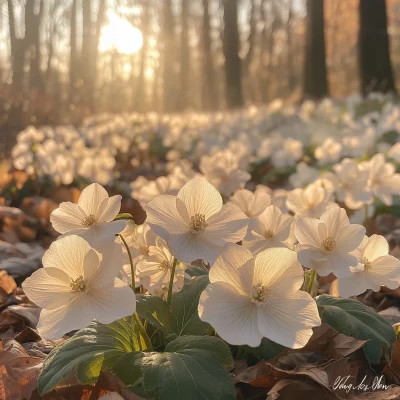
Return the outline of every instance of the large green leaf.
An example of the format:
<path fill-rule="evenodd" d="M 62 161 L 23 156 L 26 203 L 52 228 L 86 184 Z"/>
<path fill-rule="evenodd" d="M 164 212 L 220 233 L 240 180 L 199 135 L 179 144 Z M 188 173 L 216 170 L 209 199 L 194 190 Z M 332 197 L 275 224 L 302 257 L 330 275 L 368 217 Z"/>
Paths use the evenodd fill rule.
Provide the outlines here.
<path fill-rule="evenodd" d="M 127 385 L 135 391 L 135 386 L 144 390 L 151 399 L 173 400 L 187 400 L 191 399 L 204 400 L 236 400 L 235 390 L 229 372 L 220 364 L 229 365 L 232 361 L 228 346 L 221 339 L 214 337 L 206 337 L 182 336 L 167 345 L 165 353 L 147 352 L 134 352 L 121 357 L 114 365 L 113 372 Z"/>
<path fill-rule="evenodd" d="M 169 307 L 166 302 L 161 299 L 160 297 L 147 295 L 137 295 L 137 312 L 140 317 L 146 320 L 153 325 L 165 333 L 165 334 L 172 333 L 173 320 L 170 311 Z"/>
<path fill-rule="evenodd" d="M 198 306 L 200 295 L 209 283 L 208 276 L 199 276 L 194 278 L 184 286 L 182 290 L 173 294 L 171 306 L 171 313 L 173 317 L 173 330 L 178 336 L 187 335 L 204 335 L 207 331 L 211 331 L 211 327 L 208 323 L 201 321 L 198 315 Z"/>
<path fill-rule="evenodd" d="M 397 339 L 394 330 L 389 322 L 384 318 L 357 300 L 336 298 L 326 295 L 322 295 L 317 298 L 317 302 L 321 319 L 329 324 L 339 332 L 349 336 L 364 340 L 370 340 L 363 348 L 368 359 L 372 363 L 380 363 L 383 354 L 389 362 L 390 361 L 393 343 Z"/>
<path fill-rule="evenodd" d="M 275 357 L 287 348 L 270 340 L 264 337 L 261 342 L 260 346 L 254 348 L 249 346 L 240 346 L 239 351 L 239 355 L 241 359 L 246 358 L 250 354 L 254 356 L 259 360 L 269 360 Z"/>
<path fill-rule="evenodd" d="M 75 372 L 80 383 L 91 383 L 96 381 L 101 371 L 111 368 L 116 360 L 125 354 L 130 352 L 137 351 L 143 348 L 139 334 L 136 326 L 131 318 L 124 318 L 107 325 L 100 324 L 95 322 L 91 324 L 86 328 L 79 331 L 72 337 L 51 352 L 44 363 L 44 367 L 39 377 L 38 387 L 39 393 L 44 394 L 50 392 L 61 380 L 66 378 L 71 374 Z"/>

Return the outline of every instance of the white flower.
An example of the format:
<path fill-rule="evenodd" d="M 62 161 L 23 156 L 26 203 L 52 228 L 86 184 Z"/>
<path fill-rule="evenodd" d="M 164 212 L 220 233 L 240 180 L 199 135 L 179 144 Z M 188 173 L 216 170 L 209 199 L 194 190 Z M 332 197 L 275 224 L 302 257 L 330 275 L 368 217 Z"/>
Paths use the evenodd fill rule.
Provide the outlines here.
<path fill-rule="evenodd" d="M 271 203 L 271 196 L 263 190 L 256 190 L 254 193 L 246 189 L 238 189 L 230 199 L 229 203 L 232 203 L 239 207 L 248 218 L 254 218 L 260 215 Z"/>
<path fill-rule="evenodd" d="M 383 284 L 391 289 L 395 289 L 400 286 L 400 261 L 389 254 L 389 247 L 385 237 L 378 235 L 372 235 L 369 239 L 366 235 L 361 244 L 352 254 L 356 256 L 358 260 L 358 265 L 351 268 L 352 275 L 344 279 L 338 279 L 339 292 L 341 297 L 348 297 L 363 294 L 368 288 L 378 292 Z"/>
<path fill-rule="evenodd" d="M 306 216 L 315 218 L 319 218 L 328 208 L 338 206 L 333 202 L 331 200 L 331 193 L 324 187 L 317 183 L 309 184 L 305 189 L 298 188 L 293 190 L 288 194 L 286 202 L 287 207 L 297 216 Z"/>
<path fill-rule="evenodd" d="M 400 174 L 395 173 L 395 169 L 394 165 L 390 163 L 386 163 L 384 155 L 379 153 L 374 156 L 367 162 L 360 163 L 360 168 L 369 171 L 369 183 L 370 189 L 374 195 L 378 198 L 385 204 L 389 206 L 392 204 L 392 195 L 398 195 L 400 192 Z"/>
<path fill-rule="evenodd" d="M 198 178 L 187 183 L 178 193 L 177 197 L 167 195 L 159 196 L 150 202 L 145 208 L 147 215 L 147 222 L 156 233 L 167 242 L 173 255 L 183 262 L 192 262 L 198 259 L 203 259 L 212 263 L 220 253 L 225 244 L 239 242 L 245 235 L 249 221 L 239 208 L 232 204 L 223 205 L 221 196 L 215 188 L 206 180 Z"/>
<path fill-rule="evenodd" d="M 394 160 L 398 163 L 400 162 L 400 143 L 396 143 L 390 148 L 388 152 L 388 156 Z"/>
<path fill-rule="evenodd" d="M 44 268 L 38 270 L 25 280 L 22 286 L 28 298 L 42 308 L 39 323 L 37 328 L 41 336 L 48 339 L 58 339 L 68 332 L 85 327 L 94 319 L 102 323 L 107 324 L 134 313 L 136 308 L 136 298 L 131 288 L 116 277 L 121 267 L 121 246 L 115 242 L 108 242 L 103 245 L 103 254 L 98 254 L 83 238 L 74 235 L 54 241 L 43 257 Z"/>
<path fill-rule="evenodd" d="M 126 222 L 122 221 L 113 221 L 120 211 L 121 203 L 121 195 L 109 197 L 107 192 L 101 185 L 94 183 L 85 188 L 81 194 L 77 204 L 69 202 L 62 202 L 58 208 L 51 213 L 50 220 L 54 229 L 58 232 L 64 235 L 78 235 L 84 238 L 94 247 L 99 240 L 106 238 L 111 238 L 120 232 L 125 228 Z"/>
<path fill-rule="evenodd" d="M 165 294 L 168 290 L 174 258 L 163 240 L 158 238 L 156 245 L 149 247 L 148 256 L 139 261 L 137 265 L 137 274 L 143 285 L 152 295 Z M 178 291 L 183 287 L 184 279 L 184 270 L 181 266 L 177 266 L 175 273 L 174 280 L 173 290 Z"/>
<path fill-rule="evenodd" d="M 210 283 L 201 296 L 198 309 L 200 318 L 213 326 L 219 336 L 232 345 L 242 345 L 246 344 L 253 347 L 259 346 L 263 337 L 290 348 L 300 348 L 305 346 L 312 334 L 312 328 L 321 324 L 316 304 L 309 294 L 300 290 L 304 279 L 303 269 L 296 259 L 296 253 L 288 249 L 281 248 L 267 249 L 260 253 L 254 259 L 249 251 L 240 246 L 229 244 L 218 258 L 210 270 L 209 277 Z"/>
<path fill-rule="evenodd" d="M 298 220 L 295 227 L 295 235 L 300 244 L 296 246 L 299 261 L 306 267 L 316 270 L 319 275 L 325 276 L 333 273 L 338 277 L 345 277 L 351 275 L 350 266 L 357 266 L 357 260 L 355 256 L 348 254 L 359 246 L 365 234 L 365 229 L 362 225 L 350 224 L 346 212 L 343 208 L 331 207 L 318 219 L 303 217 Z"/>
<path fill-rule="evenodd" d="M 287 138 L 289 139 L 284 140 L 282 149 L 272 153 L 271 158 L 272 163 L 275 167 L 282 168 L 295 165 L 298 160 L 303 156 L 303 142 L 299 141 L 292 138 Z"/>
<path fill-rule="evenodd" d="M 252 220 L 249 225 L 248 232 L 243 242 L 243 246 L 251 251 L 254 255 L 265 249 L 275 247 L 288 247 L 284 242 L 289 239 L 291 225 L 293 218 L 289 215 L 283 214 L 279 208 L 271 204 L 257 219 Z"/>
<path fill-rule="evenodd" d="M 364 205 L 372 201 L 372 195 L 368 188 L 368 181 L 369 175 L 368 171 L 360 169 L 358 165 L 353 159 L 345 158 L 341 163 L 333 166 L 334 174 L 326 174 L 325 177 L 331 180 L 335 188 L 335 192 L 338 200 L 345 203 L 346 206 L 351 209 L 359 209 Z"/>
<path fill-rule="evenodd" d="M 323 143 L 323 144 L 315 149 L 315 157 L 320 164 L 330 163 L 338 161 L 340 154 L 342 150 L 342 144 L 336 141 L 332 137 L 328 137 Z"/>
<path fill-rule="evenodd" d="M 292 174 L 289 178 L 290 185 L 294 188 L 302 188 L 320 178 L 320 172 L 315 168 L 310 166 L 304 162 L 299 162 L 296 167 L 296 173 Z"/>
<path fill-rule="evenodd" d="M 246 171 L 240 169 L 239 163 L 240 159 L 229 150 L 222 151 L 224 152 L 219 152 L 212 156 L 204 156 L 201 158 L 200 167 L 201 171 L 209 182 L 213 184 L 217 188 L 219 192 L 226 196 L 230 196 L 236 190 L 244 187 L 247 181 L 251 180 L 251 175 Z"/>

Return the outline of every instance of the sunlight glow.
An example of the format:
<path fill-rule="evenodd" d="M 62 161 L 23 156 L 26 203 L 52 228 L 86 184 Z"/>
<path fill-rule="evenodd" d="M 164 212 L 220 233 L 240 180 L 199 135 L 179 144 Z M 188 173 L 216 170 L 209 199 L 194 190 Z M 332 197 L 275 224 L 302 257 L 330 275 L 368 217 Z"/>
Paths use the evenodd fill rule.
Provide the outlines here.
<path fill-rule="evenodd" d="M 108 16 L 109 23 L 103 27 L 101 34 L 99 46 L 99 51 L 104 52 L 109 51 L 114 49 L 120 53 L 131 54 L 139 51 L 143 44 L 143 39 L 141 31 L 134 27 L 125 19 L 109 11 Z"/>

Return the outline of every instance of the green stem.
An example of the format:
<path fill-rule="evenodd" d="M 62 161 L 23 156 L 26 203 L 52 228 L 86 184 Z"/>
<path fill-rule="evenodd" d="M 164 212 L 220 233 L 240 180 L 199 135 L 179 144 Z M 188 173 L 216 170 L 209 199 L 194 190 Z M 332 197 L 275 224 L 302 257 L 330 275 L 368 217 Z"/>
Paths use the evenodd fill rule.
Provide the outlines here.
<path fill-rule="evenodd" d="M 139 329 L 141 335 L 146 345 L 147 350 L 149 351 L 153 351 L 153 347 L 150 339 L 138 316 L 136 312 L 133 314 L 133 318 L 135 322 Z"/>
<path fill-rule="evenodd" d="M 124 238 L 121 234 L 118 234 L 124 244 L 125 247 L 127 251 L 130 263 L 131 269 L 131 286 L 133 291 L 135 292 L 135 277 L 133 261 L 131 253 L 129 247 Z"/>
<path fill-rule="evenodd" d="M 172 266 L 170 279 L 168 291 L 168 295 L 167 302 L 170 307 L 172 300 L 172 294 L 173 284 L 175 273 L 177 262 L 178 261 L 177 258 L 174 258 L 173 266 Z"/>
<path fill-rule="evenodd" d="M 148 336 L 146 331 L 139 318 L 136 312 L 132 316 L 140 332 L 141 337 L 142 337 L 146 345 L 147 350 L 152 351 L 153 351 L 153 347 L 151 341 Z M 126 250 L 127 250 L 130 262 L 132 278 L 132 289 L 135 293 L 135 276 L 133 262 L 132 256 L 129 247 L 126 242 L 124 238 L 121 234 L 117 235 L 120 237 L 125 246 Z"/>
<path fill-rule="evenodd" d="M 316 274 L 316 272 L 317 271 L 313 270 L 312 269 L 310 278 L 307 292 L 311 295 L 313 284 Z"/>

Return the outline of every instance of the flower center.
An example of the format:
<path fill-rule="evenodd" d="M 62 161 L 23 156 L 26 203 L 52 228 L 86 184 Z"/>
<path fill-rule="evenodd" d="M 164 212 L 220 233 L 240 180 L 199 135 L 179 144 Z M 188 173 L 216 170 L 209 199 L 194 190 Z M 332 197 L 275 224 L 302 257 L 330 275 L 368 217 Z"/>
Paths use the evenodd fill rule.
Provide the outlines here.
<path fill-rule="evenodd" d="M 71 281 L 70 286 L 73 292 L 78 293 L 85 292 L 86 288 L 86 281 L 84 280 L 82 275 L 79 276 L 79 277 L 75 279 L 75 280 L 71 278 Z"/>
<path fill-rule="evenodd" d="M 269 239 L 273 237 L 273 231 L 270 229 L 269 229 L 265 231 L 264 235 L 265 239 Z"/>
<path fill-rule="evenodd" d="M 144 246 L 143 246 L 139 248 L 140 253 L 145 256 L 148 256 L 149 255 L 149 251 L 148 247 Z"/>
<path fill-rule="evenodd" d="M 322 243 L 322 245 L 325 250 L 325 251 L 330 252 L 334 251 L 336 247 L 336 240 L 331 237 L 327 237 Z"/>
<path fill-rule="evenodd" d="M 259 284 L 253 285 L 252 291 L 250 296 L 251 298 L 251 302 L 257 306 L 257 307 L 261 306 L 265 306 L 267 302 L 267 290 L 261 283 L 257 283 Z"/>
<path fill-rule="evenodd" d="M 368 270 L 371 269 L 372 265 L 370 261 L 365 257 L 363 258 L 364 266 L 364 270 Z"/>
<path fill-rule="evenodd" d="M 167 271 L 170 267 L 170 266 L 169 262 L 165 260 L 166 261 L 161 262 L 159 265 L 159 269 L 162 271 Z"/>
<path fill-rule="evenodd" d="M 85 217 L 85 218 L 81 223 L 82 225 L 87 227 L 93 225 L 96 221 L 95 215 L 91 214 L 90 215 Z"/>
<path fill-rule="evenodd" d="M 191 227 L 192 231 L 201 232 L 199 231 L 204 231 L 207 225 L 206 222 L 206 218 L 204 214 L 196 214 L 193 216 L 191 216 L 190 229 Z"/>

